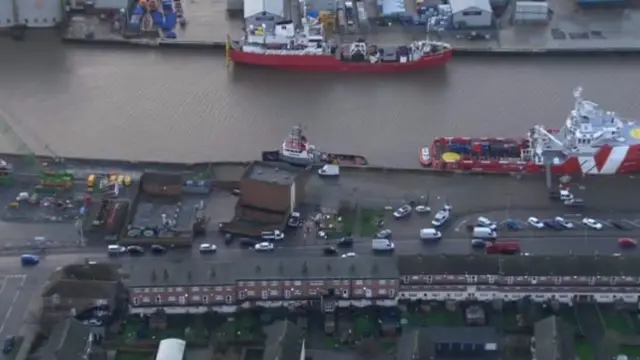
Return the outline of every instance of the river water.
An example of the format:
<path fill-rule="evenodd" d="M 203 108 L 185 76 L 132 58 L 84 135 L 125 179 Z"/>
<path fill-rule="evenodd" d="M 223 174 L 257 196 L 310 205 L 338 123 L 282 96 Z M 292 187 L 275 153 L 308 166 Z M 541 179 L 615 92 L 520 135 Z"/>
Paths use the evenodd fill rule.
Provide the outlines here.
<path fill-rule="evenodd" d="M 401 75 L 374 75 L 297 73 L 240 67 L 227 68 L 222 54 L 105 47 L 82 47 L 63 45 L 50 35 L 36 35 L 21 43 L 0 39 L 0 114 L 12 123 L 26 143 L 37 152 L 44 152 L 47 147 L 59 155 L 138 160 L 195 161 L 257 159 L 261 150 L 277 148 L 292 125 L 303 124 L 311 141 L 322 150 L 363 154 L 374 164 L 408 167 L 417 166 L 419 148 L 436 136 L 522 136 L 532 124 L 539 123 L 558 128 L 572 105 L 572 89 L 578 85 L 584 86 L 584 95 L 627 117 L 640 116 L 640 72 L 635 59 L 616 58 L 550 59 L 530 58 L 455 58 L 447 67 Z M 6 134 L 0 143 L 0 151 L 13 151 L 20 144 Z"/>

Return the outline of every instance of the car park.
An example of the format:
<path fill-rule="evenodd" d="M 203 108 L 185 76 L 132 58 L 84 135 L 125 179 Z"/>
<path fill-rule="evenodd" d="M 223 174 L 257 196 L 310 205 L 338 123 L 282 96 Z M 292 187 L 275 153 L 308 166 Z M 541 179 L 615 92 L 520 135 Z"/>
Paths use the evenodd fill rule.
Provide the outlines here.
<path fill-rule="evenodd" d="M 529 224 L 535 228 L 540 229 L 544 228 L 545 227 L 544 223 L 537 218 L 535 217 L 529 217 L 527 221 L 528 223 Z"/>
<path fill-rule="evenodd" d="M 297 228 L 300 226 L 301 220 L 301 214 L 298 212 L 292 212 L 289 216 L 288 220 L 287 221 L 287 226 L 290 228 Z"/>
<path fill-rule="evenodd" d="M 620 238 L 619 240 L 618 238 L 618 243 L 619 247 L 627 249 L 636 248 L 637 246 L 637 240 L 630 238 Z"/>
<path fill-rule="evenodd" d="M 392 231 L 389 229 L 386 229 L 379 231 L 376 235 L 377 238 L 390 238 L 392 235 Z"/>
<path fill-rule="evenodd" d="M 564 229 L 565 227 L 560 224 L 553 219 L 544 219 L 546 220 L 542 220 L 544 227 L 554 230 L 559 231 Z"/>
<path fill-rule="evenodd" d="M 431 208 L 427 206 L 423 205 L 420 205 L 415 207 L 415 211 L 418 213 L 429 213 L 431 210 Z"/>
<path fill-rule="evenodd" d="M 497 227 L 497 223 L 494 222 L 485 217 L 478 217 L 476 223 L 477 225 L 481 227 L 485 227 L 489 228 L 493 230 L 496 230 L 498 226 Z"/>
<path fill-rule="evenodd" d="M 323 254 L 329 256 L 333 256 L 338 254 L 338 252 L 337 248 L 333 246 L 328 246 L 330 247 L 325 247 L 323 250 Z"/>
<path fill-rule="evenodd" d="M 594 219 L 586 217 L 581 220 L 582 224 L 592 229 L 597 230 L 602 230 L 603 228 L 603 224 L 599 222 Z"/>
<path fill-rule="evenodd" d="M 623 223 L 616 221 L 609 221 L 608 223 L 612 226 L 619 230 L 628 231 L 632 229 L 631 227 Z"/>
<path fill-rule="evenodd" d="M 343 258 L 350 258 L 355 257 L 357 256 L 355 252 L 350 252 L 346 253 L 340 256 Z"/>
<path fill-rule="evenodd" d="M 212 253 L 217 251 L 217 249 L 216 245 L 212 244 L 204 243 L 199 246 L 199 252 L 202 253 Z"/>
<path fill-rule="evenodd" d="M 167 248 L 161 245 L 160 245 L 155 244 L 150 247 L 150 251 L 152 254 L 159 255 L 165 254 L 167 252 Z"/>
<path fill-rule="evenodd" d="M 269 242 L 262 242 L 255 245 L 254 248 L 257 251 L 271 251 L 275 248 L 273 243 Z"/>
<path fill-rule="evenodd" d="M 410 215 L 412 208 L 410 205 L 406 204 L 396 210 L 393 214 L 394 218 L 399 219 L 404 218 Z"/>
<path fill-rule="evenodd" d="M 554 218 L 555 222 L 560 225 L 567 229 L 571 229 L 574 228 L 574 224 L 566 220 L 562 217 L 558 217 L 560 216 Z"/>
<path fill-rule="evenodd" d="M 448 220 L 450 216 L 450 211 L 446 209 L 444 209 L 437 212 L 432 221 L 432 225 L 435 227 L 440 227 L 444 225 Z"/>

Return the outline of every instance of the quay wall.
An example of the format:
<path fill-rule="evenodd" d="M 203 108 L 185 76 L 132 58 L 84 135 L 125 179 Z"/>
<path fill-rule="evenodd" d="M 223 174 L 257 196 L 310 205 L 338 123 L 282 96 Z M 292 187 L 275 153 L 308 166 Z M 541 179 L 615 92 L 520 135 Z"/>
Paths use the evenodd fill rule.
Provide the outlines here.
<path fill-rule="evenodd" d="M 601 47 L 579 48 L 477 48 L 466 48 L 456 47 L 454 50 L 454 56 L 506 56 L 515 57 L 538 56 L 556 57 L 583 56 L 609 56 L 640 55 L 640 47 Z M 200 41 L 161 40 L 119 39 L 92 39 L 63 37 L 62 41 L 70 43 L 94 45 L 119 46 L 144 47 L 171 49 L 182 49 L 220 51 L 224 51 L 225 47 L 225 41 L 219 41 L 208 42 Z"/>

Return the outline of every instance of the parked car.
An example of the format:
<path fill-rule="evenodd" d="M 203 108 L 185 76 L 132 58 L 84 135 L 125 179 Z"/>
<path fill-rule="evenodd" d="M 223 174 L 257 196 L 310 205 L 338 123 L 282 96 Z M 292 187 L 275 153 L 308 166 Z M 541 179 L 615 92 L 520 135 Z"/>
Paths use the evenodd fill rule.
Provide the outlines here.
<path fill-rule="evenodd" d="M 336 247 L 332 246 L 328 247 L 325 247 L 323 250 L 323 254 L 329 256 L 333 256 L 338 254 L 338 251 Z"/>
<path fill-rule="evenodd" d="M 14 336 L 10 335 L 5 338 L 2 351 L 5 355 L 12 353 L 14 349 L 16 340 Z"/>
<path fill-rule="evenodd" d="M 603 228 L 603 224 L 599 222 L 594 219 L 590 218 L 585 218 L 583 219 L 582 220 L 582 224 L 592 229 L 598 230 L 602 230 Z"/>
<path fill-rule="evenodd" d="M 518 221 L 512 219 L 508 219 L 504 223 L 507 229 L 513 231 L 517 231 L 522 229 L 522 227 Z"/>
<path fill-rule="evenodd" d="M 144 253 L 144 248 L 140 247 L 142 246 L 135 245 L 131 245 L 133 246 L 128 246 L 126 249 L 129 254 L 132 255 L 143 255 Z"/>
<path fill-rule="evenodd" d="M 545 227 L 558 231 L 563 230 L 565 227 L 557 222 L 556 223 L 555 219 L 546 219 L 541 222 L 543 223 Z"/>
<path fill-rule="evenodd" d="M 107 249 L 109 257 L 110 256 L 116 256 L 125 254 L 127 252 L 127 248 L 123 246 L 119 245 L 108 245 L 108 249 Z"/>
<path fill-rule="evenodd" d="M 253 239 L 247 238 L 241 238 L 239 241 L 240 246 L 244 248 L 254 248 L 259 242 Z"/>
<path fill-rule="evenodd" d="M 257 251 L 271 251 L 275 248 L 273 243 L 269 242 L 262 242 L 255 245 L 254 248 Z"/>
<path fill-rule="evenodd" d="M 485 217 L 481 217 L 483 216 L 479 217 L 478 218 L 476 222 L 479 227 L 485 227 L 489 228 L 493 230 L 497 230 L 497 223 L 494 222 Z"/>
<path fill-rule="evenodd" d="M 217 251 L 217 246 L 213 244 L 204 243 L 199 246 L 199 252 L 202 253 L 212 253 Z"/>
<path fill-rule="evenodd" d="M 385 229 L 380 231 L 376 234 L 376 238 L 390 238 L 392 235 L 392 231 L 389 229 Z"/>
<path fill-rule="evenodd" d="M 481 239 L 473 239 L 472 238 L 471 243 L 472 248 L 480 249 L 484 249 L 486 247 L 486 243 L 485 240 Z"/>
<path fill-rule="evenodd" d="M 301 220 L 301 214 L 298 212 L 292 212 L 289 216 L 287 223 L 287 226 L 291 228 L 297 228 L 300 226 Z"/>
<path fill-rule="evenodd" d="M 159 255 L 165 254 L 167 252 L 167 248 L 161 245 L 160 245 L 155 244 L 150 247 L 150 251 L 152 254 Z"/>
<path fill-rule="evenodd" d="M 501 242 L 488 243 L 485 248 L 485 254 L 495 254 L 512 255 L 520 253 L 520 247 L 518 243 L 514 241 L 505 241 Z"/>
<path fill-rule="evenodd" d="M 429 213 L 431 210 L 430 206 L 420 205 L 415 207 L 415 211 L 418 213 Z"/>
<path fill-rule="evenodd" d="M 637 242 L 635 239 L 629 238 L 620 238 L 619 240 L 618 238 L 618 243 L 619 247 L 629 249 L 638 247 L 637 246 Z"/>
<path fill-rule="evenodd" d="M 354 242 L 353 237 L 349 236 L 346 236 L 341 238 L 337 241 L 336 246 L 340 248 L 348 248 L 352 247 Z"/>
<path fill-rule="evenodd" d="M 344 258 L 347 258 L 356 257 L 356 253 L 354 252 L 349 252 L 344 254 L 340 257 Z"/>
<path fill-rule="evenodd" d="M 393 214 L 396 219 L 400 219 L 409 216 L 412 210 L 412 208 L 410 205 L 406 204 L 396 210 Z"/>
<path fill-rule="evenodd" d="M 545 227 L 544 223 L 539 220 L 538 218 L 534 217 L 529 217 L 527 221 L 530 225 L 538 229 L 541 229 Z"/>
<path fill-rule="evenodd" d="M 432 219 L 432 224 L 434 227 L 438 227 L 442 226 L 446 223 L 450 216 L 450 211 L 445 209 L 438 211 L 434 217 L 433 221 Z"/>
<path fill-rule="evenodd" d="M 556 223 L 560 224 L 562 226 L 567 229 L 571 229 L 574 228 L 574 224 L 566 220 L 562 217 L 557 217 L 554 219 Z"/>
<path fill-rule="evenodd" d="M 564 201 L 564 205 L 570 207 L 583 207 L 584 205 L 584 201 L 583 199 L 575 198 L 573 199 Z"/>

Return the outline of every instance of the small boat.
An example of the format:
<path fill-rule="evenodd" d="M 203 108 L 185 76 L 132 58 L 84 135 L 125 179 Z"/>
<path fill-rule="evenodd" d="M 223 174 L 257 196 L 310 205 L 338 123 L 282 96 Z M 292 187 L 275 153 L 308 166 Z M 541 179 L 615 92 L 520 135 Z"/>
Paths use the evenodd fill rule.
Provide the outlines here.
<path fill-rule="evenodd" d="M 300 126 L 294 126 L 287 137 L 284 141 L 280 149 L 275 151 L 262 151 L 262 161 L 281 162 L 285 162 L 292 165 L 303 166 L 325 165 L 328 164 L 364 166 L 368 165 L 367 159 L 361 155 L 331 153 L 318 151 L 315 146 L 309 143 Z"/>
<path fill-rule="evenodd" d="M 291 21 L 277 23 L 273 30 L 255 28 L 250 26 L 242 40 L 233 42 L 229 40 L 227 47 L 227 58 L 235 63 L 291 70 L 332 72 L 383 73 L 413 71 L 446 64 L 452 58 L 452 46 L 446 43 L 426 40 L 413 42 L 409 44 L 399 44 L 387 46 L 368 43 L 363 38 L 351 43 L 338 44 L 331 41 L 325 41 L 323 24 L 304 24 L 304 30 L 298 32 Z"/>
<path fill-rule="evenodd" d="M 582 88 L 577 88 L 574 92 L 575 104 L 561 129 L 550 129 L 538 124 L 530 129 L 525 137 L 515 139 L 503 138 L 438 137 L 433 140 L 432 144 L 421 148 L 419 161 L 422 166 L 444 171 L 460 171 L 496 173 L 542 173 L 549 171 L 554 174 L 567 175 L 606 175 L 640 173 L 640 126 L 636 122 L 620 118 L 613 112 L 603 110 L 597 103 L 581 98 Z"/>

